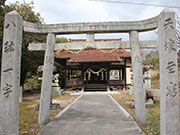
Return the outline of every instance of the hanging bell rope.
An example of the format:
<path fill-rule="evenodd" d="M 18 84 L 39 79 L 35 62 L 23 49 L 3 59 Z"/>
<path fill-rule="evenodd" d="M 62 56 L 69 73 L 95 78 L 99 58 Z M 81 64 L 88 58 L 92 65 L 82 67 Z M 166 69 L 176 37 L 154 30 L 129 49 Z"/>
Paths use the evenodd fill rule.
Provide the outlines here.
<path fill-rule="evenodd" d="M 108 71 L 104 68 L 101 68 L 100 70 L 96 72 L 94 71 L 90 68 L 89 68 L 84 72 L 89 73 L 87 72 L 92 72 L 93 74 L 97 74 L 99 77 L 99 73 L 102 71 Z"/>

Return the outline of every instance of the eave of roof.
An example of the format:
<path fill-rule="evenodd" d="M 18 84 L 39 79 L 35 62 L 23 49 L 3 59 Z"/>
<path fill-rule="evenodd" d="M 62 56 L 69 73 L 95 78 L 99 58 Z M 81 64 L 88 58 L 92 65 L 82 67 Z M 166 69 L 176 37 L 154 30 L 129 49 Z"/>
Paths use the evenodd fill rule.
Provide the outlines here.
<path fill-rule="evenodd" d="M 76 52 L 78 51 L 70 51 L 63 49 L 65 50 L 61 50 L 57 51 L 55 57 L 61 59 L 65 59 L 69 58 L 68 62 L 73 62 L 71 63 L 78 62 L 82 63 L 89 62 L 119 62 L 123 60 L 121 59 L 126 57 L 126 58 L 131 56 L 131 53 L 126 51 L 125 49 L 121 48 L 116 49 L 112 50 L 102 50 L 92 47 L 88 47 Z"/>

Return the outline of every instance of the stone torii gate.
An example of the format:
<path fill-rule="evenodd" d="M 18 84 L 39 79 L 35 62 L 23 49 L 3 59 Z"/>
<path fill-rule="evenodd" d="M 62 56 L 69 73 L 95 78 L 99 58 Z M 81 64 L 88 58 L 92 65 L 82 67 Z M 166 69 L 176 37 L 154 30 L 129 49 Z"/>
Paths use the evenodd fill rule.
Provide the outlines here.
<path fill-rule="evenodd" d="M 102 41 L 94 42 L 94 40 L 90 42 L 89 41 L 85 42 L 80 42 L 64 43 L 59 43 L 55 44 L 54 51 L 55 49 L 55 51 L 59 49 L 76 50 L 80 50 L 88 46 L 97 47 L 95 48 L 102 49 L 113 49 L 120 48 L 131 49 L 130 44 L 130 42 L 128 41 Z M 157 48 L 157 41 L 153 40 L 146 40 L 144 41 L 140 41 L 140 49 L 150 49 Z M 32 51 L 45 51 L 46 49 L 46 43 L 30 43 L 28 47 L 29 50 Z"/>
<path fill-rule="evenodd" d="M 94 42 L 94 34 L 87 34 L 86 38 L 87 36 L 86 42 L 79 42 L 65 43 L 61 43 L 55 44 L 54 51 L 58 50 L 59 49 L 66 49 L 72 51 L 78 50 L 78 51 L 89 46 L 94 47 L 100 49 L 115 49 L 120 48 L 131 49 L 129 41 L 108 41 Z M 138 41 L 140 42 L 139 44 L 141 49 L 152 49 L 157 48 L 157 41 L 153 40 L 148 40 L 146 41 Z M 46 43 L 30 43 L 28 47 L 29 50 L 32 51 L 42 51 L 46 50 Z M 110 87 L 108 85 L 107 87 L 107 91 L 110 91 Z M 84 92 L 84 88 L 83 85 L 81 91 Z M 139 61 L 143 62 L 140 58 Z M 45 79 L 46 79 L 46 77 L 42 78 Z"/>
<path fill-rule="evenodd" d="M 36 24 L 25 21 L 14 11 L 7 14 L 6 13 L 4 26 L 3 49 L 2 59 L 1 80 L 0 103 L 0 133 L 4 135 L 19 135 L 19 107 L 20 63 L 21 57 L 22 35 L 22 31 L 37 34 L 47 34 L 47 43 L 45 51 L 44 67 L 41 97 L 40 111 L 39 116 L 39 124 L 46 124 L 49 120 L 49 111 L 51 91 L 51 83 L 52 77 L 48 75 L 52 74 L 54 58 L 54 50 L 57 45 L 55 45 L 55 35 L 62 34 L 77 34 L 88 33 L 89 39 L 96 33 L 129 33 L 130 39 L 130 43 L 126 43 L 131 47 L 132 57 L 132 62 L 134 83 L 135 109 L 136 120 L 141 123 L 146 123 L 146 116 L 142 70 L 142 64 L 140 54 L 140 47 L 144 45 L 139 40 L 139 32 L 149 31 L 158 28 L 158 45 L 160 61 L 160 81 L 161 99 L 160 126 L 161 135 L 179 135 L 179 109 L 178 76 L 177 55 L 176 30 L 175 13 L 165 9 L 160 15 L 153 18 L 141 21 L 127 22 L 108 22 L 86 23 L 58 24 L 52 25 L 40 24 Z"/>

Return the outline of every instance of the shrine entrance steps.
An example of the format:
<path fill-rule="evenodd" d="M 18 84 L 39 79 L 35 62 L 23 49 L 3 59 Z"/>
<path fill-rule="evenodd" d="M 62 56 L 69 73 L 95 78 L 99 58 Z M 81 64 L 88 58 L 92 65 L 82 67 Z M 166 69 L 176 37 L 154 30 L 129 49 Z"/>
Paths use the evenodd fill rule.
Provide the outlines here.
<path fill-rule="evenodd" d="M 83 95 L 72 105 L 63 113 L 59 113 L 56 118 L 46 125 L 39 134 L 40 135 L 144 135 L 136 123 L 132 118 L 128 118 L 119 108 L 108 94 L 99 95 L 95 94 L 93 95 Z"/>
<path fill-rule="evenodd" d="M 105 84 L 86 84 L 84 88 L 84 92 L 92 92 L 99 91 L 102 92 L 100 91 L 104 92 L 107 91 L 107 85 Z"/>

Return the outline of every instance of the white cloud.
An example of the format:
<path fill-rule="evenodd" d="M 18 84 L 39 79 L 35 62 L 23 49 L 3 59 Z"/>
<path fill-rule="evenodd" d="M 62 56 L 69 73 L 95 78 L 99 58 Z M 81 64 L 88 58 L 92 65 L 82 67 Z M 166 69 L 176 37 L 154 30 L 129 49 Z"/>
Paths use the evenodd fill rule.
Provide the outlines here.
<path fill-rule="evenodd" d="M 47 23 L 57 23 L 74 22 L 97 21 L 106 21 L 110 20 L 110 18 L 107 12 L 103 7 L 101 4 L 96 4 L 92 2 L 90 2 L 86 0 L 78 0 L 74 1 L 70 0 L 61 0 L 63 1 L 54 0 L 53 2 L 49 1 L 40 6 L 39 9 L 41 9 L 41 14 L 44 18 Z M 41 1 L 37 2 L 40 3 L 40 2 Z"/>
<path fill-rule="evenodd" d="M 163 8 L 155 7 L 140 6 L 134 5 L 127 5 L 123 4 L 111 3 L 96 2 L 85 0 L 34 0 L 35 7 L 35 11 L 39 12 L 44 19 L 45 23 L 69 23 L 78 22 L 109 21 L 129 21 L 147 19 L 151 17 L 153 17 L 157 15 L 161 12 Z M 180 3 L 174 0 L 173 1 L 165 0 L 153 0 L 149 1 L 143 0 L 139 0 L 135 2 L 142 3 L 160 4 L 165 5 L 176 5 Z M 106 34 L 102 35 L 98 35 L 95 37 L 103 38 L 101 37 L 109 38 L 107 37 L 113 38 L 113 36 L 118 39 L 121 35 L 125 40 L 128 40 L 128 34 Z M 152 34 L 144 33 L 140 34 L 140 38 L 143 39 L 152 39 L 154 36 L 153 32 L 149 32 Z M 7 3 L 11 2 L 15 2 L 17 0 L 7 0 Z M 31 0 L 25 0 L 27 2 L 33 1 Z M 132 2 L 131 0 L 125 0 L 127 1 Z M 80 35 L 80 37 L 86 37 L 81 35 Z M 23 0 L 18 0 L 22 2 Z"/>

